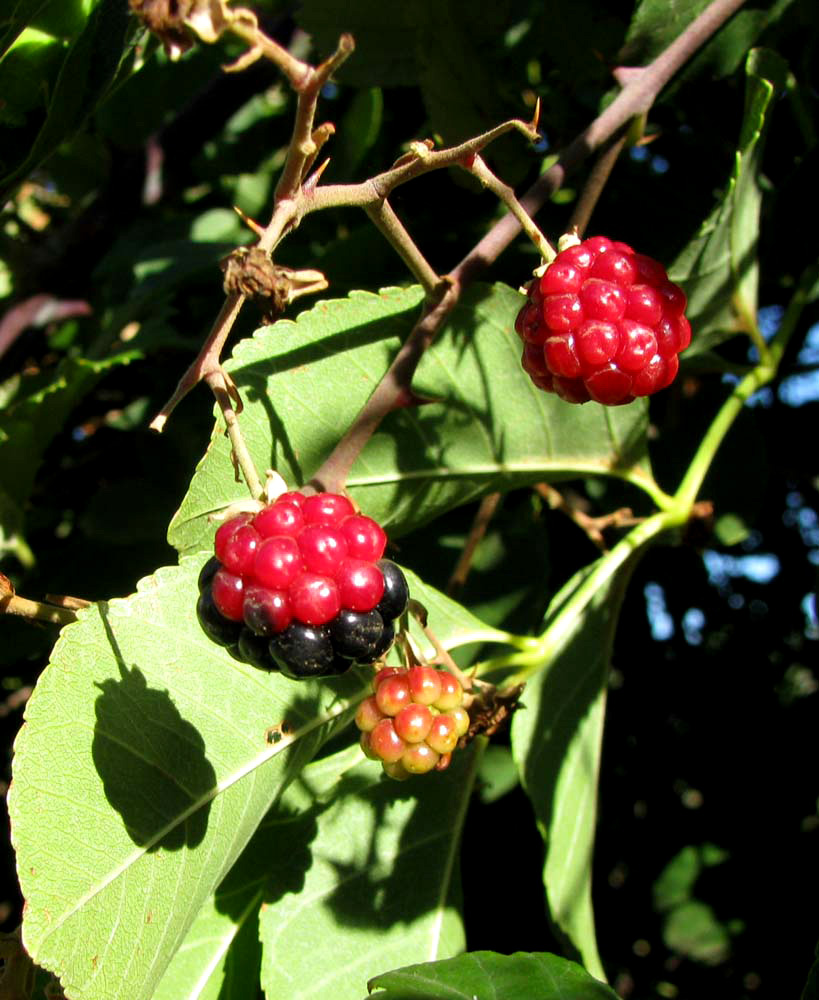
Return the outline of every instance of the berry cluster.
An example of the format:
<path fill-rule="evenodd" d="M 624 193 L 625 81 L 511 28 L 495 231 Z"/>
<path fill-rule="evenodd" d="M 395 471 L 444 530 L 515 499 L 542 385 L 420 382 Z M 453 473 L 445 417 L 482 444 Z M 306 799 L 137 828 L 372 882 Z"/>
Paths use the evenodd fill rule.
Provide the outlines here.
<path fill-rule="evenodd" d="M 242 660 L 264 669 L 277 669 L 294 680 L 344 673 L 355 662 L 372 662 L 383 656 L 393 643 L 395 632 L 394 620 L 405 611 L 409 596 L 407 581 L 398 566 L 382 557 L 387 538 L 376 521 L 356 513 L 348 498 L 338 494 L 322 493 L 307 497 L 297 492 L 288 492 L 254 515 L 244 513 L 224 523 L 215 534 L 215 556 L 204 566 L 199 579 L 198 619 L 207 635 Z"/>
<path fill-rule="evenodd" d="M 540 278 L 530 284 L 527 301 L 516 318 L 515 329 L 524 341 L 522 364 L 536 386 L 575 404 L 593 400 L 610 406 L 631 402 L 635 397 L 650 395 L 670 385 L 679 370 L 678 354 L 690 344 L 691 328 L 684 314 L 687 299 L 680 286 L 670 281 L 661 263 L 636 252 L 628 245 L 597 236 L 561 251 Z"/>
<path fill-rule="evenodd" d="M 458 680 L 450 672 L 426 666 L 414 666 L 409 668 L 384 667 L 378 672 L 373 681 L 374 694 L 362 702 L 354 719 L 361 733 L 361 746 L 368 758 L 381 760 L 386 775 L 400 780 L 435 769 L 443 770 L 449 765 L 452 752 L 469 727 L 469 716 L 462 706 L 463 690 Z"/>

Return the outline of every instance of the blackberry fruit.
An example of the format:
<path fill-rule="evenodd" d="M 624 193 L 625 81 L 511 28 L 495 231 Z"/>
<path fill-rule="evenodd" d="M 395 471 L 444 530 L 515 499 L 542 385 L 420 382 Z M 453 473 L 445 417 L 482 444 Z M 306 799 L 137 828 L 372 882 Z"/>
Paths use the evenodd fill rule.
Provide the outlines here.
<path fill-rule="evenodd" d="M 402 780 L 416 774 L 446 769 L 459 739 L 469 730 L 469 717 L 462 705 L 463 691 L 457 679 L 447 671 L 425 666 L 416 666 L 409 668 L 385 667 L 377 673 L 373 681 L 374 694 L 362 701 L 355 716 L 355 723 L 361 734 L 360 741 L 363 752 L 372 759 L 381 761 L 384 772 L 390 777 Z"/>
<path fill-rule="evenodd" d="M 372 519 L 356 513 L 349 499 L 339 494 L 318 494 L 308 497 L 289 491 L 255 514 L 241 514 L 222 524 L 215 534 L 215 554 L 202 568 L 198 582 L 200 596 L 197 613 L 205 633 L 237 657 L 263 669 L 278 669 L 288 677 L 301 679 L 343 673 L 356 662 L 371 663 L 386 654 L 395 639 L 394 620 L 405 611 L 410 593 L 404 575 L 395 564 L 382 558 L 387 539 L 381 527 Z"/>
<path fill-rule="evenodd" d="M 389 560 L 381 559 L 376 564 L 383 574 L 384 584 L 384 590 L 383 595 L 376 605 L 376 609 L 386 621 L 396 620 L 406 610 L 409 598 L 409 591 L 406 579 L 397 565 Z"/>
<path fill-rule="evenodd" d="M 225 618 L 215 604 L 210 589 L 205 589 L 199 596 L 196 609 L 199 622 L 208 637 L 214 642 L 222 646 L 233 646 L 238 640 L 242 627 L 240 623 Z"/>
<path fill-rule="evenodd" d="M 514 327 L 524 342 L 522 365 L 536 386 L 575 404 L 593 400 L 606 405 L 621 405 L 669 386 L 679 369 L 678 355 L 690 344 L 691 328 L 685 316 L 686 298 L 681 288 L 669 280 L 663 265 L 622 243 L 596 236 L 562 250 L 544 272 L 529 285 L 526 302 L 519 313 Z"/>
<path fill-rule="evenodd" d="M 385 622 L 377 611 L 360 612 L 352 610 L 342 610 L 329 625 L 330 634 L 337 653 L 342 657 L 363 662 L 371 662 L 378 658 L 385 631 Z M 391 635 L 389 645 L 393 642 Z"/>
<path fill-rule="evenodd" d="M 271 656 L 283 674 L 292 679 L 304 679 L 329 675 L 342 672 L 350 666 L 349 661 L 339 662 L 327 626 L 314 626 L 295 622 L 269 640 L 268 648 Z"/>

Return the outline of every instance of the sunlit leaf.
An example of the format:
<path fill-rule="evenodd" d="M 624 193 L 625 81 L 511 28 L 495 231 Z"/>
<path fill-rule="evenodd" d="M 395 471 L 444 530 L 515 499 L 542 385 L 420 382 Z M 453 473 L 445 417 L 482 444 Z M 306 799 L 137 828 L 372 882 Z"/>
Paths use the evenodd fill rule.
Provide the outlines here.
<path fill-rule="evenodd" d="M 623 566 L 600 587 L 577 613 L 567 602 L 587 582 L 589 567 L 579 574 L 556 596 L 546 621 L 561 621 L 559 641 L 551 647 L 549 660 L 528 682 L 522 698 L 523 706 L 513 717 L 512 746 L 525 791 L 531 800 L 546 847 L 543 877 L 550 920 L 593 975 L 605 978 L 597 949 L 591 895 L 592 859 L 597 811 L 597 790 L 610 654 L 620 604 L 630 571 Z"/>
<path fill-rule="evenodd" d="M 429 404 L 395 412 L 385 420 L 354 465 L 347 486 L 364 511 L 399 535 L 451 508 L 500 489 L 581 474 L 614 474 L 651 488 L 645 438 L 647 410 L 642 400 L 625 407 L 573 406 L 535 388 L 519 364 L 520 342 L 512 327 L 522 300 L 518 293 L 503 285 L 472 287 L 422 361 L 412 386 Z M 418 288 L 384 290 L 378 295 L 355 291 L 348 299 L 321 303 L 292 322 L 284 321 L 257 331 L 252 340 L 241 342 L 228 366 L 244 398 L 242 433 L 258 469 L 275 468 L 293 486 L 311 478 L 373 390 L 417 316 L 422 296 Z M 220 423 L 169 532 L 169 541 L 182 552 L 205 548 L 212 533 L 206 517 L 244 496 L 244 488 L 235 482 L 227 444 Z"/>
<path fill-rule="evenodd" d="M 369 982 L 370 989 L 377 1000 L 473 1000 L 477 997 L 507 1000 L 594 1000 L 615 1000 L 616 994 L 604 984 L 593 978 L 578 965 L 552 954 L 518 952 L 512 955 L 501 955 L 486 951 L 477 951 L 449 960 L 414 966 L 379 975 Z"/>
<path fill-rule="evenodd" d="M 763 136 L 777 87 L 782 84 L 787 69 L 781 59 L 767 49 L 750 53 L 746 66 L 747 78 L 745 112 L 733 172 L 721 201 L 703 225 L 697 235 L 669 269 L 670 276 L 684 285 L 689 299 L 687 314 L 692 324 L 693 340 L 689 350 L 692 355 L 704 351 L 756 323 L 757 293 L 759 278 L 757 251 L 762 194 L 759 175 Z"/>

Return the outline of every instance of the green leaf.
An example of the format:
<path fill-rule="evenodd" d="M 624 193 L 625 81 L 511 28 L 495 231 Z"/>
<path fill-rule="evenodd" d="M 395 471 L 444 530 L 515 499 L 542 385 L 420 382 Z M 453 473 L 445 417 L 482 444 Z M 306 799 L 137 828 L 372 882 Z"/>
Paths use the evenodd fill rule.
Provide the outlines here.
<path fill-rule="evenodd" d="M 719 964 L 727 958 L 730 951 L 730 937 L 724 925 L 720 923 L 711 907 L 704 903 L 692 900 L 673 908 L 667 918 L 663 932 L 663 940 L 668 948 L 681 954 L 707 964 Z"/>
<path fill-rule="evenodd" d="M 594 979 L 578 965 L 555 955 L 544 953 L 518 953 L 508 956 L 486 951 L 477 951 L 452 959 L 424 965 L 417 965 L 376 976 L 368 984 L 371 992 L 376 989 L 385 990 L 376 994 L 377 1000 L 473 1000 L 477 997 L 488 1000 L 583 1000 L 616 1000 L 616 994 L 604 984 Z"/>
<path fill-rule="evenodd" d="M 805 987 L 801 995 L 801 1000 L 819 1000 L 819 958 L 816 959 L 811 967 Z M 819 948 L 817 948 L 817 955 L 819 955 Z"/>
<path fill-rule="evenodd" d="M 9 806 L 26 910 L 22 935 L 32 959 L 58 975 L 72 1000 L 150 1000 L 160 977 L 192 924 L 282 790 L 330 734 L 348 721 L 362 692 L 362 680 L 353 673 L 322 683 L 294 684 L 277 674 L 265 674 L 238 662 L 203 636 L 194 612 L 200 560 L 187 560 L 142 581 L 135 596 L 92 607 L 64 631 L 25 711 L 26 724 L 17 738 Z M 289 733 L 277 742 L 267 742 L 267 728 L 285 723 Z M 62 850 L 70 844 L 70 865 Z"/>
<path fill-rule="evenodd" d="M 128 52 L 131 40 L 137 29 L 137 23 L 122 0 L 101 0 L 88 17 L 82 30 L 67 52 L 48 104 L 47 116 L 30 147 L 21 143 L 12 130 L 0 129 L 0 148 L 13 149 L 18 154 L 13 161 L 4 161 L 0 178 L 0 200 L 4 198 L 13 188 L 64 141 L 75 133 L 100 101 L 104 98 L 116 77 Z M 38 85 L 31 81 L 32 89 Z"/>
<path fill-rule="evenodd" d="M 522 296 L 505 285 L 472 286 L 422 360 L 412 386 L 431 403 L 392 413 L 382 424 L 353 467 L 347 486 L 364 511 L 399 535 L 456 506 L 493 492 L 543 480 L 598 473 L 621 476 L 651 491 L 653 487 L 646 455 L 647 409 L 643 401 L 615 409 L 591 403 L 577 408 L 535 388 L 519 364 L 520 342 L 512 327 Z M 276 468 L 292 486 L 304 483 L 313 476 L 374 389 L 418 315 L 423 293 L 416 288 L 353 293 L 345 300 L 323 302 L 296 319 L 258 330 L 252 339 L 241 342 L 227 366 L 243 396 L 242 433 L 258 469 Z M 207 548 L 214 533 L 207 516 L 246 496 L 244 487 L 234 482 L 228 444 L 218 421 L 210 446 L 169 529 L 169 541 L 183 553 Z"/>
<path fill-rule="evenodd" d="M 757 248 L 762 191 L 760 185 L 762 141 L 775 93 L 786 75 L 786 67 L 780 58 L 768 50 L 756 50 L 748 55 L 745 110 L 734 170 L 722 200 L 702 226 L 698 233 L 669 269 L 670 277 L 684 285 L 689 301 L 687 312 L 694 332 L 690 355 L 701 353 L 756 323 L 758 272 Z"/>
<path fill-rule="evenodd" d="M 620 62 L 630 65 L 645 65 L 663 52 L 709 5 L 710 0 L 641 0 L 634 13 L 623 49 L 619 55 Z M 711 38 L 684 72 L 685 76 L 708 73 L 711 78 L 729 75 L 735 72 L 763 31 L 778 20 L 794 0 L 779 0 L 766 9 L 747 9 L 736 12 L 720 30 Z"/>
<path fill-rule="evenodd" d="M 701 871 L 702 863 L 697 846 L 688 845 L 676 854 L 666 866 L 653 885 L 654 907 L 660 911 L 669 909 L 688 901 L 692 895 L 694 885 Z"/>
<path fill-rule="evenodd" d="M 22 127 L 31 124 L 27 121 L 29 114 L 33 118 L 43 114 L 51 83 L 56 77 L 65 55 L 65 48 L 62 42 L 38 31 L 27 29 L 0 61 L 0 93 L 4 94 L 0 108 L 0 132 L 6 139 L 0 154 L 0 172 L 11 168 L 15 155 L 23 153 L 28 134 Z M 40 80 L 40 86 L 32 86 L 31 80 Z"/>
<path fill-rule="evenodd" d="M 382 90 L 378 88 L 361 89 L 354 95 L 338 130 L 333 161 L 334 170 L 344 177 L 352 177 L 360 164 L 377 141 L 383 125 L 384 99 Z"/>
<path fill-rule="evenodd" d="M 359 1000 L 372 968 L 447 957 L 462 951 L 465 941 L 460 915 L 459 855 L 461 830 L 475 777 L 476 753 L 476 747 L 455 754 L 447 771 L 398 783 L 381 776 L 381 768 L 367 760 L 334 784 L 331 801 L 314 816 L 315 835 L 311 842 L 312 860 L 301 891 L 264 907 L 259 922 L 263 946 L 262 985 L 267 996 L 292 996 L 297 991 L 300 998 Z M 274 868 L 288 866 L 287 855 L 272 853 Z M 307 771 L 295 791 L 315 784 Z M 304 834 L 298 826 L 288 834 L 297 843 Z M 312 793 L 319 798 L 327 793 L 320 787 Z"/>
<path fill-rule="evenodd" d="M 0 13 L 0 60 L 4 56 L 13 43 L 32 22 L 44 11 L 50 6 L 53 6 L 56 0 L 16 0 L 13 9 L 9 9 Z"/>
<path fill-rule="evenodd" d="M 312 860 L 312 842 L 316 834 L 316 815 L 321 811 L 312 798 L 328 792 L 353 765 L 361 762 L 359 746 L 355 745 L 306 766 L 302 771 L 299 782 L 288 787 L 277 805 L 271 809 L 231 870 L 212 896 L 202 906 L 183 943 L 173 958 L 151 1000 L 177 1000 L 182 996 L 198 1000 L 244 1000 L 258 992 L 262 949 L 259 937 L 259 913 L 262 905 L 268 906 L 288 893 L 297 893 L 304 889 L 304 875 Z"/>
<path fill-rule="evenodd" d="M 498 800 L 518 786 L 520 778 L 511 751 L 508 747 L 490 744 L 487 748 L 481 761 L 478 777 L 479 794 L 482 802 L 486 804 L 490 804 Z"/>
<path fill-rule="evenodd" d="M 22 506 L 29 497 L 42 456 L 56 435 L 64 429 L 67 419 L 80 401 L 108 370 L 131 360 L 130 354 L 121 354 L 100 362 L 94 362 L 83 359 L 69 360 L 60 365 L 50 383 L 13 404 L 0 417 L 0 468 L 2 472 L 0 491 L 3 501 L 0 505 L 0 519 L 11 503 Z"/>
<path fill-rule="evenodd" d="M 368 684 L 366 670 L 319 682 L 296 683 L 240 663 L 203 636 L 194 611 L 201 557 L 167 567 L 141 582 L 135 595 L 94 606 L 64 630 L 26 708 L 25 723 L 16 744 L 9 808 L 26 909 L 23 931 L 26 948 L 37 963 L 57 974 L 73 1000 L 148 1000 L 183 942 L 186 947 L 175 963 L 171 982 L 205 983 L 229 949 L 250 949 L 244 925 L 253 915 L 245 898 L 230 880 L 219 887 L 270 808 L 325 741 L 349 722 Z M 434 631 L 448 649 L 467 641 L 502 641 L 503 634 L 487 627 L 453 602 L 408 573 L 413 595 L 426 604 Z M 226 958 L 225 970 L 242 982 L 239 950 Z M 270 893 L 293 891 L 284 868 Z M 71 845 L 71 864 L 52 849 L 55 843 Z M 283 725 L 286 735 L 268 739 L 269 729 Z M 235 876 L 241 886 L 249 877 L 245 868 Z"/>
<path fill-rule="evenodd" d="M 567 603 L 591 578 L 591 566 L 576 575 L 554 600 L 546 616 L 558 638 L 551 648 L 549 661 L 527 684 L 522 697 L 523 707 L 514 714 L 512 726 L 512 747 L 525 790 L 532 803 L 546 847 L 543 877 L 550 920 L 594 975 L 605 978 L 596 944 L 591 894 L 592 857 L 596 819 L 597 790 L 609 660 L 620 605 L 633 561 L 609 576 L 578 613 Z"/>

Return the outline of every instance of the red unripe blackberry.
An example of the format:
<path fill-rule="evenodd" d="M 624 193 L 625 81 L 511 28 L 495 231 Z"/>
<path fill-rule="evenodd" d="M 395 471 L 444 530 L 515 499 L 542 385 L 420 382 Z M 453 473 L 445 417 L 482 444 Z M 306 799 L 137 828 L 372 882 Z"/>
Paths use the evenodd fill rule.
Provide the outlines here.
<path fill-rule="evenodd" d="M 541 277 L 530 283 L 526 302 L 519 313 L 514 327 L 524 342 L 522 366 L 537 387 L 555 393 L 568 402 L 582 403 L 592 399 L 607 405 L 620 405 L 667 387 L 678 373 L 678 354 L 690 344 L 691 329 L 684 315 L 687 300 L 681 288 L 669 280 L 664 268 L 656 261 L 635 252 L 628 245 L 596 236 L 560 252 Z"/>
<path fill-rule="evenodd" d="M 424 774 L 434 769 L 441 756 L 425 742 L 410 744 L 400 759 L 401 765 L 411 774 Z"/>
<path fill-rule="evenodd" d="M 380 759 L 386 775 L 402 780 L 412 774 L 445 769 L 460 737 L 469 729 L 469 715 L 460 705 L 464 692 L 457 679 L 447 671 L 425 666 L 414 666 L 410 668 L 385 667 L 378 671 L 373 680 L 374 694 L 362 702 L 356 715 L 356 724 L 362 732 L 361 747 L 368 757 Z M 441 703 L 453 706 L 445 713 L 440 709 Z"/>
<path fill-rule="evenodd" d="M 295 538 L 284 536 L 276 536 L 264 540 L 258 548 L 253 562 L 252 575 L 255 581 L 265 587 L 277 590 L 287 590 L 304 569 L 301 550 Z"/>
<path fill-rule="evenodd" d="M 378 758 L 387 763 L 396 762 L 401 759 L 407 749 L 407 745 L 396 732 L 391 718 L 383 718 L 373 729 L 369 734 L 369 745 Z"/>
<path fill-rule="evenodd" d="M 463 698 L 463 690 L 458 680 L 451 674 L 447 671 L 440 671 L 441 693 L 435 701 L 434 706 L 442 711 L 449 711 L 461 705 Z"/>
<path fill-rule="evenodd" d="M 342 607 L 355 611 L 368 611 L 377 607 L 383 596 L 385 588 L 384 576 L 378 566 L 362 559 L 353 559 L 347 558 L 340 564 L 335 574 L 335 578 L 338 586 Z"/>
<path fill-rule="evenodd" d="M 387 677 L 398 675 L 402 675 L 406 673 L 405 668 L 397 667 L 387 666 L 378 670 L 373 678 L 372 685 L 373 692 L 377 692 L 380 685 Z"/>
<path fill-rule="evenodd" d="M 372 519 L 363 515 L 354 515 L 343 520 L 340 526 L 345 536 L 348 547 L 348 552 L 351 557 L 376 562 L 382 558 L 387 539 L 383 529 Z"/>
<path fill-rule="evenodd" d="M 304 498 L 301 509 L 306 524 L 336 524 L 355 513 L 352 503 L 343 495 L 328 493 L 319 493 Z"/>
<path fill-rule="evenodd" d="M 441 695 L 442 689 L 441 672 L 431 667 L 419 665 L 408 669 L 407 675 L 408 683 L 413 701 L 418 704 L 433 705 Z"/>
<path fill-rule="evenodd" d="M 242 515 L 227 522 L 218 529 L 215 544 L 216 556 L 228 571 L 240 577 L 249 573 L 252 567 L 256 551 L 261 540 L 255 529 L 249 522 L 249 516 Z"/>
<path fill-rule="evenodd" d="M 313 625 L 323 625 L 331 621 L 339 613 L 341 606 L 337 585 L 332 578 L 318 574 L 305 571 L 298 576 L 290 586 L 288 593 L 293 617 L 304 624 Z"/>
<path fill-rule="evenodd" d="M 440 754 L 451 753 L 456 747 L 459 736 L 454 718 L 447 714 L 436 715 L 432 721 L 428 732 L 424 738 L 430 747 Z"/>
<path fill-rule="evenodd" d="M 306 498 L 304 494 L 298 491 L 288 491 L 278 496 L 275 503 L 288 503 L 293 504 L 299 508 L 303 507 Z"/>
<path fill-rule="evenodd" d="M 427 735 L 430 731 L 434 721 L 432 713 L 427 706 L 412 703 L 401 709 L 395 716 L 393 722 L 396 733 L 404 740 L 409 743 L 418 743 L 427 739 Z"/>
<path fill-rule="evenodd" d="M 224 568 L 216 571 L 211 584 L 211 592 L 214 604 L 220 613 L 229 620 L 239 622 L 243 621 L 244 583 L 242 578 L 230 573 Z"/>
<path fill-rule="evenodd" d="M 253 526 L 262 538 L 268 538 L 279 535 L 296 536 L 301 532 L 305 525 L 304 518 L 300 508 L 294 503 L 282 502 L 280 498 L 276 503 L 263 509 L 253 519 Z"/>
<path fill-rule="evenodd" d="M 378 707 L 376 700 L 372 695 L 362 701 L 359 706 L 355 716 L 355 723 L 358 729 L 365 733 L 371 732 L 380 721 L 385 717 Z"/>
<path fill-rule="evenodd" d="M 362 731 L 360 736 L 359 745 L 367 758 L 373 760 L 379 760 L 378 756 L 372 748 L 370 744 L 369 733 L 368 731 Z"/>
<path fill-rule="evenodd" d="M 310 572 L 335 577 L 342 563 L 347 558 L 348 548 L 346 539 L 340 527 L 328 524 L 310 523 L 305 526 L 298 537 L 298 544 L 305 567 Z M 367 610 L 375 605 L 371 604 Z"/>
<path fill-rule="evenodd" d="M 412 703 L 409 686 L 404 671 L 381 681 L 375 694 L 376 702 L 379 708 L 385 715 L 394 716 L 403 708 Z"/>

